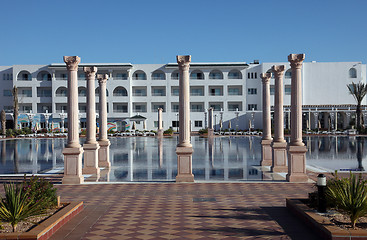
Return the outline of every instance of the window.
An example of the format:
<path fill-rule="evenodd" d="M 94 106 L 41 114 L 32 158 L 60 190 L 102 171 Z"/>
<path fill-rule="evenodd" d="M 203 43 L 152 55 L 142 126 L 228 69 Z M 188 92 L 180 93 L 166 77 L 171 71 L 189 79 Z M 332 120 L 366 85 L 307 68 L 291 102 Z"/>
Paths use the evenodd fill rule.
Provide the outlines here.
<path fill-rule="evenodd" d="M 291 69 L 288 69 L 285 73 L 285 78 L 288 79 L 292 77 L 292 73 Z"/>
<path fill-rule="evenodd" d="M 190 79 L 197 80 L 202 80 L 204 79 L 204 75 L 201 71 L 197 70 L 193 71 L 190 75 Z"/>
<path fill-rule="evenodd" d="M 165 88 L 162 88 L 152 87 L 152 96 L 166 96 L 166 93 Z"/>
<path fill-rule="evenodd" d="M 38 81 L 51 81 L 51 74 L 46 71 L 42 71 L 38 73 L 37 78 Z"/>
<path fill-rule="evenodd" d="M 174 112 L 179 112 L 179 104 L 177 103 L 172 103 L 171 106 L 171 111 Z"/>
<path fill-rule="evenodd" d="M 18 89 L 18 96 L 21 97 L 32 97 L 32 90 L 31 88 L 27 88 L 25 89 Z"/>
<path fill-rule="evenodd" d="M 171 87 L 171 95 L 174 96 L 179 96 L 179 87 Z"/>
<path fill-rule="evenodd" d="M 193 96 L 204 96 L 204 87 L 190 87 L 190 95 Z"/>
<path fill-rule="evenodd" d="M 4 110 L 5 112 L 9 112 L 13 111 L 14 107 L 13 109 L 13 106 L 4 106 Z"/>
<path fill-rule="evenodd" d="M 113 106 L 113 112 L 118 113 L 126 113 L 128 112 L 128 108 L 127 104 L 118 103 L 114 103 Z"/>
<path fill-rule="evenodd" d="M 255 71 L 254 76 L 255 80 L 257 77 L 257 73 Z"/>
<path fill-rule="evenodd" d="M 251 73 L 248 73 L 248 79 L 252 78 L 251 77 Z"/>
<path fill-rule="evenodd" d="M 222 87 L 209 87 L 211 97 L 212 96 L 223 96 L 223 94 Z"/>
<path fill-rule="evenodd" d="M 79 112 L 82 113 L 86 113 L 86 104 L 79 104 Z"/>
<path fill-rule="evenodd" d="M 287 95 L 291 95 L 291 85 L 285 85 L 285 89 L 284 94 Z"/>
<path fill-rule="evenodd" d="M 146 88 L 133 88 L 133 96 L 147 96 L 147 93 Z"/>
<path fill-rule="evenodd" d="M 154 121 L 154 127 L 157 128 L 158 128 L 158 121 Z M 162 127 L 164 127 L 164 121 L 162 121 Z"/>
<path fill-rule="evenodd" d="M 60 74 L 61 81 L 62 80 L 67 80 L 68 78 L 68 74 L 64 73 L 62 74 Z"/>
<path fill-rule="evenodd" d="M 248 111 L 257 110 L 257 104 L 248 104 L 248 110 L 247 108 Z"/>
<path fill-rule="evenodd" d="M 254 73 L 251 73 L 251 79 L 255 78 L 254 77 Z"/>
<path fill-rule="evenodd" d="M 218 101 L 218 103 L 212 102 L 209 103 L 209 108 L 213 108 L 213 111 L 221 111 L 222 108 L 223 110 L 223 103 L 219 103 Z"/>
<path fill-rule="evenodd" d="M 194 121 L 194 126 L 197 127 L 202 127 L 202 121 Z"/>
<path fill-rule="evenodd" d="M 147 78 L 145 72 L 141 71 L 138 71 L 134 72 L 133 76 L 133 80 L 147 80 Z"/>
<path fill-rule="evenodd" d="M 242 86 L 228 86 L 228 95 L 242 95 Z"/>
<path fill-rule="evenodd" d="M 152 110 L 150 111 L 154 112 L 158 112 L 158 108 L 162 108 L 164 113 L 166 109 L 165 108 L 165 104 L 163 103 L 152 103 L 151 108 L 152 106 Z"/>
<path fill-rule="evenodd" d="M 147 109 L 146 104 L 142 103 L 133 103 L 133 111 L 136 112 L 147 112 Z"/>
<path fill-rule="evenodd" d="M 51 89 L 47 88 L 37 88 L 37 97 L 50 97 L 52 96 L 52 92 Z"/>
<path fill-rule="evenodd" d="M 116 73 L 115 78 L 114 76 L 114 80 L 127 80 L 128 79 L 127 75 L 128 77 L 127 73 Z"/>
<path fill-rule="evenodd" d="M 161 71 L 156 71 L 154 72 L 153 72 L 152 76 L 152 80 L 165 80 L 165 73 Z"/>
<path fill-rule="evenodd" d="M 3 96 L 12 96 L 12 91 L 10 90 L 3 90 Z"/>
<path fill-rule="evenodd" d="M 84 73 L 80 73 L 82 74 L 79 74 L 78 79 L 79 80 L 86 80 L 86 77 Z"/>
<path fill-rule="evenodd" d="M 223 75 L 221 71 L 217 70 L 212 70 L 214 71 L 211 71 L 209 75 L 209 79 L 223 79 Z"/>
<path fill-rule="evenodd" d="M 26 71 L 23 71 L 19 73 L 17 79 L 19 81 L 31 81 L 32 79 L 32 78 L 30 73 Z"/>
<path fill-rule="evenodd" d="M 178 80 L 179 78 L 179 71 L 174 71 L 171 75 L 171 79 L 174 80 Z"/>
<path fill-rule="evenodd" d="M 78 96 L 81 97 L 86 97 L 87 95 L 87 89 L 83 87 L 79 87 L 78 90 Z"/>
<path fill-rule="evenodd" d="M 191 104 L 190 108 L 191 112 L 204 112 L 204 104 L 202 103 L 191 103 Z"/>
<path fill-rule="evenodd" d="M 179 121 L 172 121 L 172 127 L 178 128 L 179 126 Z"/>
<path fill-rule="evenodd" d="M 240 71 L 236 70 L 231 70 L 228 74 L 228 78 L 231 79 L 242 79 L 242 75 Z"/>
<path fill-rule="evenodd" d="M 63 87 L 61 87 L 57 89 L 56 93 L 56 97 L 66 97 L 67 95 L 67 89 Z"/>
<path fill-rule="evenodd" d="M 270 85 L 270 95 L 274 95 L 275 93 L 275 86 L 274 85 Z"/>
<path fill-rule="evenodd" d="M 228 111 L 237 111 L 238 108 L 238 111 L 242 111 L 242 103 L 240 102 L 228 102 Z"/>
<path fill-rule="evenodd" d="M 113 96 L 128 96 L 127 91 L 124 87 L 117 87 L 113 92 Z"/>
<path fill-rule="evenodd" d="M 257 93 L 257 89 L 255 88 L 249 88 L 248 90 L 248 94 L 251 95 L 256 95 Z"/>
<path fill-rule="evenodd" d="M 349 71 L 349 78 L 357 78 L 357 72 L 355 68 L 351 68 Z"/>

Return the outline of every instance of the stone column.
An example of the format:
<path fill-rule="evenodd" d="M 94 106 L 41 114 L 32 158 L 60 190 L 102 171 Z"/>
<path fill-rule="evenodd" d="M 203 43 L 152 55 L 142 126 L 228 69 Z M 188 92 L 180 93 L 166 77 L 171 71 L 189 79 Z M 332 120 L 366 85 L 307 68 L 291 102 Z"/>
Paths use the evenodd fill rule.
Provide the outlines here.
<path fill-rule="evenodd" d="M 291 135 L 290 142 L 287 148 L 288 150 L 288 173 L 286 177 L 287 181 L 292 182 L 307 182 L 308 178 L 306 172 L 306 154 L 307 150 L 306 147 L 302 141 L 302 85 L 301 72 L 302 64 L 305 58 L 305 54 L 291 54 L 288 56 L 288 60 L 290 63 L 292 71 L 291 88 Z"/>
<path fill-rule="evenodd" d="M 158 108 L 158 137 L 163 137 L 163 130 L 162 113 L 163 109 L 162 108 Z"/>
<path fill-rule="evenodd" d="M 107 104 L 106 87 L 106 83 L 108 78 L 108 74 L 98 74 L 97 76 L 99 84 L 100 93 L 99 94 L 99 138 L 98 142 L 100 147 L 98 154 L 98 166 L 101 167 L 110 167 L 111 165 L 109 157 L 109 150 L 110 142 L 107 137 Z"/>
<path fill-rule="evenodd" d="M 263 134 L 261 143 L 262 147 L 262 153 L 261 166 L 271 166 L 272 164 L 272 150 L 271 145 L 272 141 L 271 132 L 271 119 L 270 98 L 270 82 L 271 74 L 269 73 L 262 73 L 260 76 L 262 80 L 263 88 L 263 102 L 262 106 L 263 118 Z"/>
<path fill-rule="evenodd" d="M 100 147 L 96 139 L 96 126 L 95 95 L 95 76 L 97 71 L 97 67 L 84 67 L 84 71 L 86 76 L 87 86 L 87 111 L 86 115 L 87 121 L 86 136 L 86 141 L 83 146 L 84 152 L 84 161 L 83 174 L 95 174 L 99 179 L 100 169 L 98 166 L 98 151 Z"/>
<path fill-rule="evenodd" d="M 287 150 L 286 152 L 287 144 L 284 138 L 284 120 L 283 99 L 284 95 L 283 84 L 283 77 L 285 69 L 285 65 L 275 65 L 271 68 L 274 74 L 275 82 L 275 90 L 274 113 L 274 137 L 272 145 L 272 156 L 273 158 L 271 170 L 274 172 L 287 172 L 288 169 L 286 165 L 287 157 Z"/>
<path fill-rule="evenodd" d="M 213 108 L 209 108 L 208 111 L 208 137 L 213 137 L 214 135 L 213 120 Z"/>
<path fill-rule="evenodd" d="M 190 140 L 190 101 L 189 78 L 189 65 L 191 61 L 191 55 L 187 55 L 185 56 L 177 56 L 177 61 L 179 69 L 179 86 L 180 90 L 179 95 L 179 121 L 180 125 L 179 132 L 179 142 L 176 149 L 177 157 L 178 157 L 176 182 L 194 182 L 194 176 L 192 173 L 192 157 L 193 149 Z"/>
<path fill-rule="evenodd" d="M 82 174 L 82 156 L 83 150 L 79 143 L 79 139 L 78 112 L 78 90 L 77 77 L 78 65 L 80 62 L 80 58 L 77 56 L 64 56 L 64 61 L 66 65 L 68 72 L 68 96 L 67 100 L 68 108 L 68 141 L 66 146 L 63 151 L 64 159 L 64 176 L 62 180 L 62 184 L 79 184 L 84 182 L 84 178 Z"/>

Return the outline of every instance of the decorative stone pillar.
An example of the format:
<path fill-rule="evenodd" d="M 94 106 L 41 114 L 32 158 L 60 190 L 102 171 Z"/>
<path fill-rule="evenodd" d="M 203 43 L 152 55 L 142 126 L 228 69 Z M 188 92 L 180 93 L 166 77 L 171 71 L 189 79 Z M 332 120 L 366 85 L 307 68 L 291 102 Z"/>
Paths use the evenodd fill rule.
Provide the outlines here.
<path fill-rule="evenodd" d="M 208 111 L 208 137 L 213 137 L 214 135 L 213 120 L 213 108 L 209 108 Z"/>
<path fill-rule="evenodd" d="M 275 65 L 271 68 L 274 74 L 275 82 L 275 90 L 274 113 L 274 138 L 272 144 L 272 156 L 273 158 L 271 170 L 274 172 L 287 172 L 288 169 L 286 164 L 287 158 L 287 144 L 284 138 L 284 122 L 283 99 L 284 95 L 283 86 L 283 77 L 285 69 L 285 65 Z"/>
<path fill-rule="evenodd" d="M 177 157 L 178 157 L 176 182 L 194 182 L 194 176 L 192 173 L 192 157 L 193 149 L 190 140 L 190 101 L 189 78 L 189 65 L 191 61 L 191 55 L 187 55 L 185 56 L 177 56 L 177 61 L 179 69 L 179 86 L 180 90 L 179 95 L 179 121 L 180 125 L 179 132 L 179 142 L 176 149 Z"/>
<path fill-rule="evenodd" d="M 163 109 L 162 108 L 158 108 L 158 137 L 163 137 L 163 130 L 162 113 Z"/>
<path fill-rule="evenodd" d="M 77 56 L 64 56 L 64 61 L 66 65 L 68 72 L 68 96 L 67 100 L 68 108 L 68 141 L 66 146 L 63 151 L 64 159 L 64 176 L 62 180 L 62 184 L 79 184 L 84 182 L 84 178 L 82 174 L 82 156 L 83 150 L 79 144 L 78 109 L 78 90 L 77 77 L 78 65 L 80 62 L 80 58 Z"/>
<path fill-rule="evenodd" d="M 306 154 L 307 150 L 306 147 L 302 141 L 302 85 L 301 72 L 302 64 L 305 58 L 305 54 L 291 54 L 288 56 L 288 60 L 290 63 L 292 71 L 291 88 L 291 135 L 290 142 L 287 148 L 288 150 L 288 173 L 286 177 L 287 181 L 292 182 L 307 182 L 308 178 L 306 172 Z"/>
<path fill-rule="evenodd" d="M 87 111 L 86 115 L 87 121 L 86 136 L 86 141 L 83 146 L 84 152 L 84 161 L 83 174 L 95 174 L 99 179 L 100 169 L 98 166 L 98 151 L 100 147 L 96 139 L 96 126 L 95 95 L 95 76 L 97 71 L 97 67 L 84 67 L 84 71 L 86 76 L 87 86 Z"/>
<path fill-rule="evenodd" d="M 262 153 L 261 166 L 271 166 L 272 164 L 272 150 L 271 145 L 272 141 L 271 134 L 271 119 L 270 98 L 270 82 L 271 74 L 269 73 L 262 73 L 260 76 L 262 80 L 263 88 L 263 103 L 262 107 L 263 117 L 263 134 L 261 143 L 262 147 Z"/>
<path fill-rule="evenodd" d="M 99 138 L 98 142 L 100 147 L 98 154 L 98 166 L 101 167 L 110 167 L 111 165 L 109 157 L 109 150 L 110 142 L 107 137 L 107 104 L 106 87 L 106 83 L 108 78 L 108 74 L 98 74 L 97 76 L 99 84 L 100 93 L 99 94 Z"/>

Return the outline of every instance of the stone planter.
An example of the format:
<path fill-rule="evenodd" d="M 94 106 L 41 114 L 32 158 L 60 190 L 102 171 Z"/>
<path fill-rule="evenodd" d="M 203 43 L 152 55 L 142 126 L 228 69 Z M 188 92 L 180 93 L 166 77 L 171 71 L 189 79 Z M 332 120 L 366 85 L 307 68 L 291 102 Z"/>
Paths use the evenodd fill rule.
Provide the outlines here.
<path fill-rule="evenodd" d="M 83 210 L 83 202 L 77 201 L 70 203 L 66 206 L 32 229 L 30 231 L 21 233 L 0 233 L 0 239 L 19 239 L 36 240 L 40 239 L 43 240 L 48 239 L 60 228 L 66 223 Z"/>
<path fill-rule="evenodd" d="M 289 210 L 303 221 L 322 237 L 322 239 L 336 239 L 340 240 L 345 239 L 359 239 L 357 240 L 367 239 L 367 231 L 362 229 L 355 230 L 353 229 L 347 229 L 341 228 L 331 223 L 329 219 L 320 215 L 310 208 L 299 199 L 286 199 L 286 206 Z"/>

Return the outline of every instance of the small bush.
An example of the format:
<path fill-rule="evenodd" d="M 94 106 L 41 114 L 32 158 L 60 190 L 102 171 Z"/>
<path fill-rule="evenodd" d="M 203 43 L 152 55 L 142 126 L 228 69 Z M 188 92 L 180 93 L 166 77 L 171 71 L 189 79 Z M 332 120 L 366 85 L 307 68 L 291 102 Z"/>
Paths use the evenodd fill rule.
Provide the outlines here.
<path fill-rule="evenodd" d="M 168 129 L 166 130 L 162 133 L 169 135 L 173 134 L 173 130 L 172 129 Z"/>
<path fill-rule="evenodd" d="M 56 193 L 57 189 L 53 187 L 53 184 L 46 180 L 42 178 L 40 178 L 36 176 L 33 176 L 29 179 L 24 179 L 23 184 L 23 189 L 26 193 L 30 200 L 31 199 L 35 202 L 41 202 L 41 206 L 44 208 L 51 208 L 57 206 L 57 195 Z"/>
<path fill-rule="evenodd" d="M 199 134 L 204 134 L 208 133 L 208 129 L 206 127 L 205 129 L 201 129 L 199 130 Z"/>
<path fill-rule="evenodd" d="M 6 129 L 6 136 L 9 137 L 13 136 L 14 132 L 13 129 Z"/>
<path fill-rule="evenodd" d="M 367 214 L 367 180 L 362 179 L 361 175 L 357 178 L 355 174 L 351 173 L 349 178 L 343 178 L 339 179 L 336 174 L 335 179 L 329 180 L 330 183 L 327 189 L 327 195 L 330 200 L 334 202 L 337 209 L 349 216 L 351 223 L 352 227 L 355 228 L 356 223 L 359 218 Z"/>

